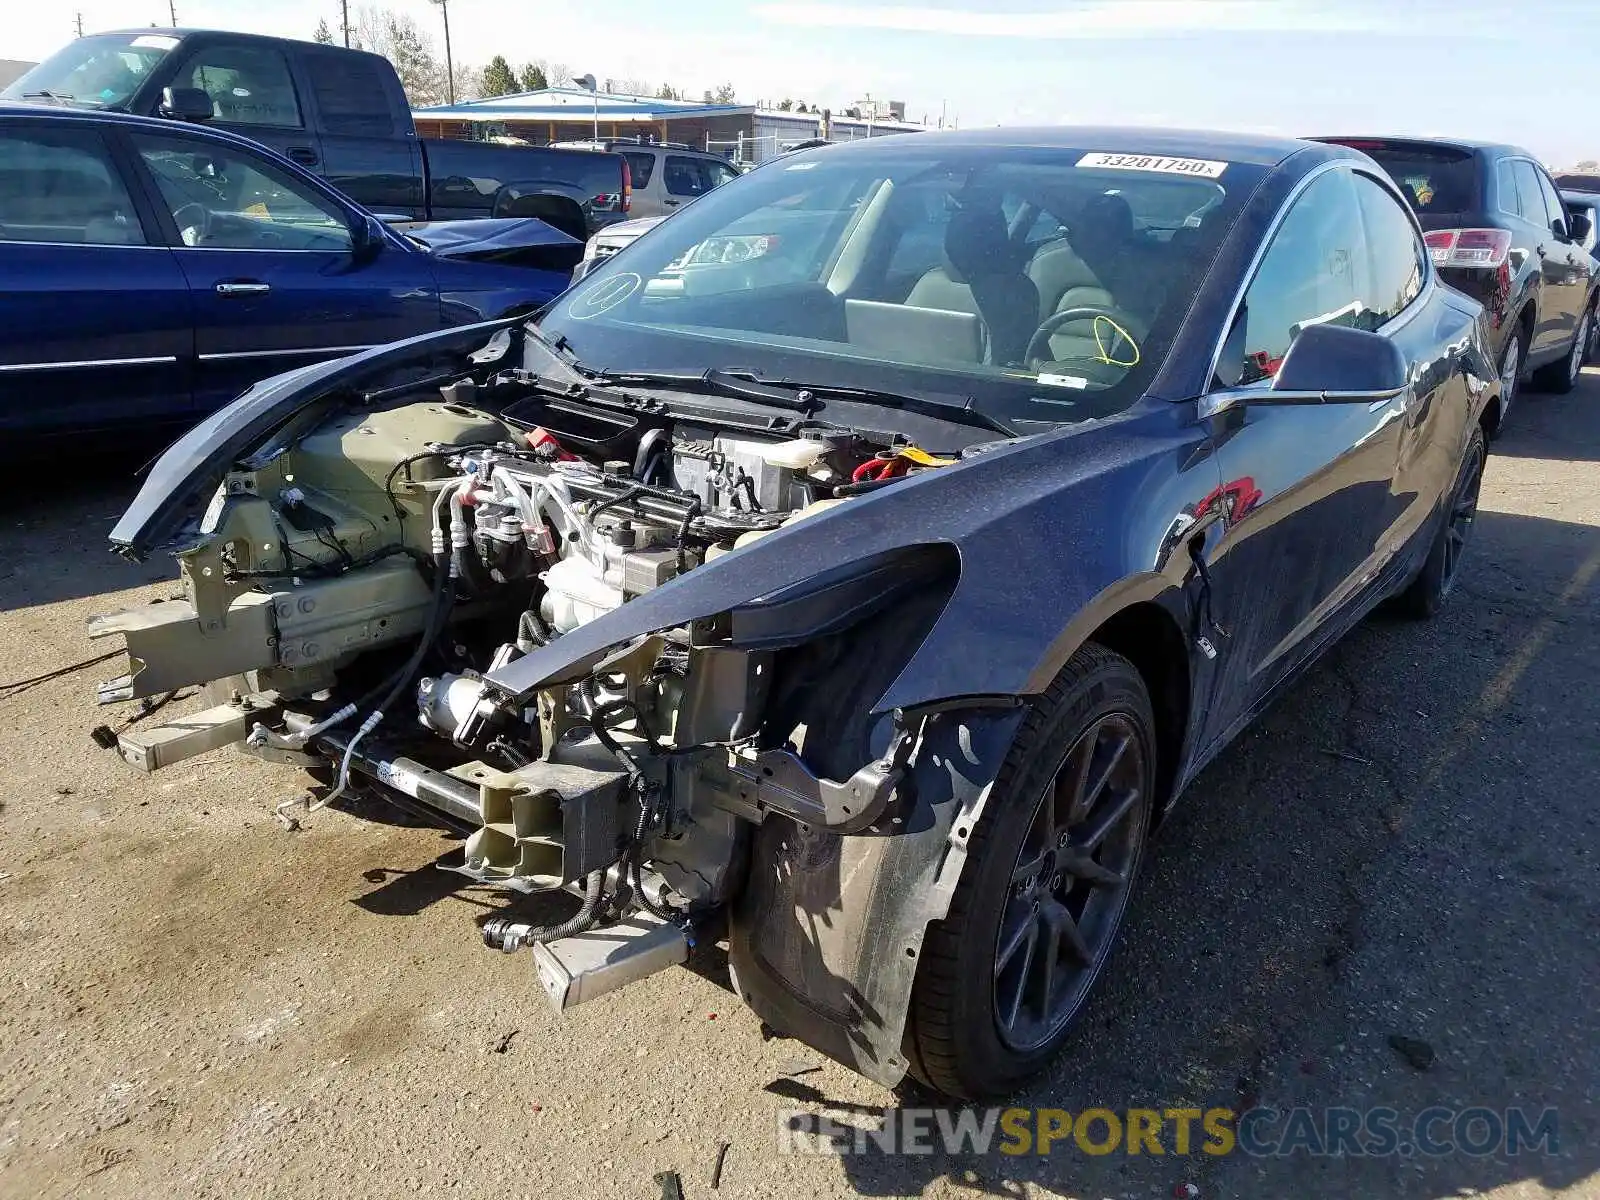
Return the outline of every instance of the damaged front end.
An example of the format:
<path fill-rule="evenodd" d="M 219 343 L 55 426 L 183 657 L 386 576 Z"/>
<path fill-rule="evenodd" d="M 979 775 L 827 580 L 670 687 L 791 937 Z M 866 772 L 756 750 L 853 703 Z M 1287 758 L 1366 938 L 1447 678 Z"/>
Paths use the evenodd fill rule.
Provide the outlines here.
<path fill-rule="evenodd" d="M 313 810 L 361 788 L 465 836 L 457 873 L 515 893 L 571 891 L 580 907 L 560 925 L 536 925 L 506 912 L 484 925 L 485 941 L 507 951 L 531 948 L 541 987 L 561 1010 L 683 960 L 698 930 L 726 923 L 736 990 L 768 1023 L 890 1085 L 909 1069 L 901 1041 L 923 932 L 947 908 L 976 818 L 1021 715 L 1010 699 L 880 707 L 945 610 L 960 575 L 956 547 L 883 530 L 853 541 L 847 512 L 889 487 L 917 487 L 916 476 L 959 470 L 960 445 L 932 453 L 899 436 L 746 406 L 685 406 L 559 372 L 533 334 L 509 325 L 265 384 L 175 446 L 112 539 L 132 555 L 173 547 L 185 596 L 93 620 L 91 635 L 123 637 L 130 669 L 99 692 L 110 703 L 206 684 L 213 706 L 160 727 L 123 731 L 117 749 L 130 764 L 149 772 L 223 745 L 329 773 Z"/>

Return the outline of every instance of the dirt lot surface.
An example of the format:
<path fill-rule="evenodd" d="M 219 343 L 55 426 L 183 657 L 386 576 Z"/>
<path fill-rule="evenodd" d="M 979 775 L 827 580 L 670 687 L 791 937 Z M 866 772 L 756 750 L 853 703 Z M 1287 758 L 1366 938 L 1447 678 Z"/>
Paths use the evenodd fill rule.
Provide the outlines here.
<path fill-rule="evenodd" d="M 9 773 L 0 820 L 0 1196 L 308 1196 L 661 1197 L 654 1173 L 680 1171 L 686 1196 L 979 1195 L 1164 1197 L 1192 1182 L 1204 1197 L 1600 1195 L 1600 548 L 1600 374 L 1591 372 L 1571 397 L 1525 395 L 1492 459 L 1462 588 L 1431 626 L 1371 619 L 1203 776 L 1158 841 L 1118 955 L 1068 1054 L 1016 1103 L 1063 1108 L 1247 1104 L 1558 1109 L 1560 1155 L 1360 1159 L 1088 1156 L 1066 1147 L 1047 1159 L 787 1155 L 779 1152 L 775 1113 L 795 1107 L 860 1121 L 886 1105 L 926 1103 L 913 1090 L 894 1095 L 760 1028 L 729 992 L 716 953 L 556 1019 L 536 992 L 528 961 L 486 951 L 473 922 L 500 901 L 433 867 L 453 842 L 372 808 L 321 812 L 295 835 L 274 824 L 270 806 L 304 786 L 298 772 L 222 752 L 143 778 L 91 744 L 86 730 L 116 714 L 91 704 L 98 667 L 0 701 L 0 757 Z M 132 488 L 110 465 L 96 484 L 58 470 L 10 486 L 0 504 L 0 679 L 17 680 L 87 656 L 86 616 L 172 593 L 168 564 L 126 565 L 107 554 L 103 537 Z M 1418 1071 L 1389 1045 L 1394 1034 L 1428 1042 L 1438 1060 Z M 718 1141 L 731 1142 L 719 1192 L 707 1184 Z"/>

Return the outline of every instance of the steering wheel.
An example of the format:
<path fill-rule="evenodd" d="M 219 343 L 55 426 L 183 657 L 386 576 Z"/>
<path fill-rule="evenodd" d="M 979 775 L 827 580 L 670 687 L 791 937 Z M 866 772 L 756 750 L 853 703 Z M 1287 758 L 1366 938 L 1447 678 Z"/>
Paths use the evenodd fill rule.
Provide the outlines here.
<path fill-rule="evenodd" d="M 1110 326 L 1108 337 L 1100 339 L 1103 357 L 1110 360 L 1110 365 L 1133 366 L 1138 362 L 1140 352 L 1138 344 L 1128 329 L 1129 315 L 1108 307 L 1093 305 L 1078 305 L 1055 313 L 1044 320 L 1032 336 L 1025 352 L 1025 361 L 1030 363 L 1054 361 L 1049 344 L 1050 339 L 1065 325 L 1079 321 L 1106 321 Z M 1119 343 L 1125 343 L 1131 349 L 1131 355 L 1114 357 L 1108 352 L 1118 348 Z"/>
<path fill-rule="evenodd" d="M 190 202 L 177 207 L 173 212 L 173 217 L 179 231 L 180 237 L 186 246 L 200 246 L 209 234 L 210 220 L 210 211 L 204 204 L 197 202 Z M 193 230 L 192 240 L 184 235 Z M 184 216 L 186 213 L 194 215 L 187 221 Z"/>

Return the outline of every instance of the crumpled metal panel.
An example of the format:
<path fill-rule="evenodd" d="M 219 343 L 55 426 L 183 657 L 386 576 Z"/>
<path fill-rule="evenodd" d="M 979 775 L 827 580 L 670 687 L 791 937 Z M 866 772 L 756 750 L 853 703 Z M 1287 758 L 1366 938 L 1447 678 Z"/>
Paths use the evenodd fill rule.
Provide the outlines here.
<path fill-rule="evenodd" d="M 902 1041 L 926 925 L 945 916 L 965 861 L 967 842 L 1026 710 L 1018 707 L 944 712 L 928 716 L 912 770 L 903 822 L 891 836 L 838 835 L 806 828 L 784 818 L 768 817 L 757 834 L 751 875 L 730 920 L 730 965 L 738 994 L 769 1026 L 890 1087 L 898 1083 L 909 1069 Z"/>

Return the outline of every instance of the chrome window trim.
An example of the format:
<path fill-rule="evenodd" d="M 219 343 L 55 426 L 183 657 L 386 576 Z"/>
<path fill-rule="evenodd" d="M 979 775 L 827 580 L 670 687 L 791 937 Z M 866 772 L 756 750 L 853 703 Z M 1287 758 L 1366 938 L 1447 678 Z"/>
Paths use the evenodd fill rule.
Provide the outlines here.
<path fill-rule="evenodd" d="M 179 362 L 178 357 L 171 355 L 98 360 L 78 360 L 6 364 L 0 364 L 0 372 L 26 372 L 65 369 L 73 369 L 165 364 Z"/>
<path fill-rule="evenodd" d="M 358 353 L 371 349 L 371 345 L 343 346 L 273 349 L 203 354 L 197 355 L 198 361 L 204 362 L 298 355 L 316 355 L 320 354 L 333 355 Z"/>
<path fill-rule="evenodd" d="M 351 246 L 340 248 L 314 249 L 255 247 L 189 246 L 181 243 L 167 248 L 177 252 L 203 252 L 236 254 L 241 253 L 286 254 L 326 254 L 342 255 L 351 253 L 353 249 L 353 241 Z"/>
<path fill-rule="evenodd" d="M 1250 263 L 1228 309 L 1226 320 L 1222 324 L 1210 362 L 1204 396 L 1216 391 L 1238 391 L 1238 387 L 1217 389 L 1211 385 L 1216 378 L 1221 355 L 1234 321 L 1260 266 L 1287 217 L 1306 190 L 1321 177 L 1334 171 L 1349 167 L 1351 174 L 1361 173 L 1390 191 L 1390 186 L 1351 160 L 1340 159 L 1320 165 L 1300 180 L 1282 203 Z M 1375 332 L 1386 333 L 1398 329 L 1413 318 L 1425 299 L 1431 298 L 1436 286 L 1437 272 L 1430 255 L 1424 253 L 1426 277 L 1423 286 L 1408 307 Z M 1420 226 L 1408 205 L 1403 205 L 1405 212 L 1410 216 L 1414 234 L 1419 234 Z"/>
<path fill-rule="evenodd" d="M 40 241 L 25 239 L 0 237 L 0 246 L 12 245 L 62 247 L 70 247 L 80 249 L 155 250 L 166 251 L 172 248 L 163 244 L 146 242 L 132 243 L 70 242 Z"/>

